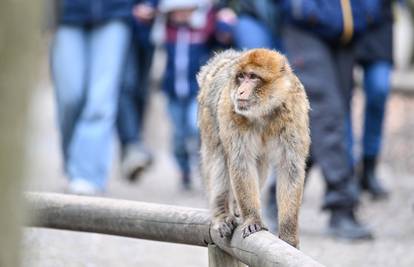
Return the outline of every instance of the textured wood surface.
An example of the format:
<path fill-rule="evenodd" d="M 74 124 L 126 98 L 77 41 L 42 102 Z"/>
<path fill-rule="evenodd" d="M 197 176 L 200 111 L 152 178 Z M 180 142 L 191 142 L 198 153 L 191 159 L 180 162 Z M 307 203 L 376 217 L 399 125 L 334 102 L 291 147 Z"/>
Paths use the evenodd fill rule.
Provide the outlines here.
<path fill-rule="evenodd" d="M 235 258 L 225 252 L 216 245 L 214 244 L 209 244 L 208 247 L 209 267 L 244 267 L 246 266 Z"/>
<path fill-rule="evenodd" d="M 26 198 L 34 217 L 29 226 L 71 230 L 115 235 L 168 242 L 180 243 L 201 246 L 210 245 L 209 256 L 211 266 L 240 266 L 237 260 L 232 260 L 226 256 L 230 255 L 251 267 L 290 266 L 304 266 L 308 267 L 323 266 L 267 231 L 261 231 L 243 239 L 240 226 L 236 229 L 231 240 L 220 238 L 218 233 L 210 229 L 210 218 L 207 210 L 165 205 L 113 199 L 46 193 L 27 193 Z"/>
<path fill-rule="evenodd" d="M 44 193 L 40 194 L 34 193 L 28 195 L 28 204 L 34 216 L 33 226 L 107 234 L 144 239 L 193 245 L 204 246 L 212 242 L 209 235 L 209 219 L 207 211 L 199 209 L 122 200 L 115 200 L 106 198 L 90 197 L 85 197 L 61 194 Z"/>

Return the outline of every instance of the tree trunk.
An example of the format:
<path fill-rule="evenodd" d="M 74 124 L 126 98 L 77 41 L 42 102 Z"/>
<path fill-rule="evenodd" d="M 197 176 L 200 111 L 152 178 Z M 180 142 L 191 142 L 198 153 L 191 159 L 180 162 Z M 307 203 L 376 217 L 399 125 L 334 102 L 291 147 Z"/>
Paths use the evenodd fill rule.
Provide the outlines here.
<path fill-rule="evenodd" d="M 19 266 L 20 238 L 20 228 L 23 214 L 22 209 L 21 187 L 24 168 L 24 146 L 26 131 L 26 115 L 28 99 L 37 69 L 36 62 L 38 51 L 39 29 L 39 13 L 41 6 L 37 1 L 13 0 L 3 0 L 0 5 L 0 267 L 14 267 Z"/>

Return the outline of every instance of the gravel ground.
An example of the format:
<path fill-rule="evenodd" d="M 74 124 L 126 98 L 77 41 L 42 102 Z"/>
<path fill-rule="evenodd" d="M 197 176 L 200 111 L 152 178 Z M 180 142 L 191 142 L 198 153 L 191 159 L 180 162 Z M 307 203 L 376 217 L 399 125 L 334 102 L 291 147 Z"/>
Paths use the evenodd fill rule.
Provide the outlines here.
<path fill-rule="evenodd" d="M 391 97 L 388 108 L 383 157 L 379 172 L 384 183 L 393 193 L 388 201 L 374 202 L 365 195 L 357 215 L 374 230 L 376 238 L 371 242 L 350 243 L 332 239 L 326 236 L 327 215 L 319 210 L 324 187 L 318 168 L 313 171 L 306 189 L 300 218 L 302 251 L 327 266 L 343 266 L 347 267 L 364 266 L 402 266 L 414 266 L 414 193 L 414 140 L 414 120 L 410 119 L 414 111 L 414 98 L 396 94 Z M 91 266 L 147 266 L 151 267 L 172 266 L 207 266 L 207 250 L 204 248 L 94 234 L 52 230 L 27 228 L 24 233 L 23 252 L 23 266 L 30 267 Z M 206 202 L 199 178 L 195 177 L 195 189 L 191 192 L 183 192 L 179 186 L 179 178 L 176 167 L 170 153 L 169 137 L 170 127 L 164 108 L 165 100 L 161 94 L 155 91 L 152 95 L 145 136 L 149 147 L 153 149 L 156 159 L 154 164 L 137 184 L 130 184 L 119 178 L 119 168 L 115 157 L 112 174 L 106 195 L 107 197 L 206 208 Z M 54 113 L 53 92 L 46 81 L 35 89 L 31 107 L 30 124 L 30 137 L 28 141 L 28 159 L 27 190 L 54 192 L 64 192 L 65 180 L 61 172 L 61 162 Z M 357 92 L 355 100 L 355 118 L 359 121 L 362 105 L 362 96 Z M 361 127 L 356 127 L 357 133 Z"/>

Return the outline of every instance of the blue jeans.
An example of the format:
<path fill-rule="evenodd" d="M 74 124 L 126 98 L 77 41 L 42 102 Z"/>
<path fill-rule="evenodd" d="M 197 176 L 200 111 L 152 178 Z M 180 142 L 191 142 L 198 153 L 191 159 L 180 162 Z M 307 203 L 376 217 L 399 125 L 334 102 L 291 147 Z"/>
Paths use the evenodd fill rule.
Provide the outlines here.
<path fill-rule="evenodd" d="M 121 21 L 116 20 L 86 28 L 81 26 L 67 25 L 59 25 L 55 37 L 51 55 L 53 79 L 56 93 L 57 107 L 65 169 L 69 179 L 85 179 L 99 188 L 104 189 L 111 162 L 113 134 L 117 105 L 120 78 L 130 35 L 128 26 Z"/>
<path fill-rule="evenodd" d="M 117 123 L 118 133 L 122 147 L 124 147 L 129 144 L 138 143 L 142 141 L 142 129 L 146 106 L 148 100 L 149 84 L 149 73 L 154 51 L 154 47 L 149 44 L 140 44 L 138 39 L 134 38 L 130 46 L 127 61 L 124 72 L 119 103 Z"/>
<path fill-rule="evenodd" d="M 169 99 L 168 108 L 173 128 L 173 143 L 174 155 L 182 173 L 190 173 L 190 157 L 196 148 L 190 144 L 197 144 L 198 140 L 197 113 L 197 101 L 195 97 L 182 99 L 172 98 Z"/>
<path fill-rule="evenodd" d="M 388 62 L 385 61 L 381 62 L 377 62 L 364 67 L 364 76 L 365 106 L 364 133 L 363 131 L 363 156 L 374 157 L 378 155 L 381 147 L 382 133 L 382 129 L 384 118 L 386 102 L 390 89 L 390 84 L 391 64 Z"/>
<path fill-rule="evenodd" d="M 364 124 L 362 136 L 362 145 L 363 149 L 362 154 L 363 157 L 377 157 L 381 149 L 382 133 L 386 102 L 390 89 L 390 84 L 391 64 L 386 61 L 379 61 L 374 63 L 368 64 L 363 66 L 364 70 L 364 88 L 365 97 Z M 354 143 L 352 132 L 353 130 L 348 130 L 350 151 L 351 151 Z M 353 125 L 350 122 L 349 125 Z M 352 129 L 352 126 L 348 127 Z"/>
<path fill-rule="evenodd" d="M 238 22 L 235 26 L 233 31 L 234 37 L 234 41 L 237 48 L 242 49 L 265 48 L 280 49 L 280 38 L 273 35 L 272 31 L 266 24 L 255 18 L 247 15 L 242 15 L 238 18 Z"/>

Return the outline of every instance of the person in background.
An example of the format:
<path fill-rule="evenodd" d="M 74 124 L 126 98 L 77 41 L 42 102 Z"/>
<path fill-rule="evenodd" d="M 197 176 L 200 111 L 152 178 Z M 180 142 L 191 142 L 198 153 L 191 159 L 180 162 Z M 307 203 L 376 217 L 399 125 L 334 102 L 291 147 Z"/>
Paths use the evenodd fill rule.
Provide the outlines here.
<path fill-rule="evenodd" d="M 69 179 L 68 193 L 91 195 L 101 193 L 105 190 L 113 152 L 113 137 L 121 76 L 130 37 L 130 30 L 126 20 L 130 15 L 132 2 L 128 0 L 96 0 L 92 1 L 74 0 L 61 0 L 59 6 L 60 15 L 51 53 L 51 65 L 54 88 L 55 88 L 63 158 L 65 171 Z"/>
<path fill-rule="evenodd" d="M 145 112 L 148 100 L 149 86 L 149 73 L 153 57 L 154 50 L 154 46 L 150 40 L 150 34 L 154 20 L 158 1 L 154 0 L 147 0 L 143 1 L 138 1 L 134 6 L 131 13 L 130 25 L 132 30 L 132 36 L 127 61 L 124 72 L 119 102 L 117 124 L 118 131 L 121 147 L 121 169 L 123 177 L 130 181 L 135 181 L 146 168 L 151 165 L 153 159 L 152 155 L 142 142 L 142 134 L 144 122 Z"/>
<path fill-rule="evenodd" d="M 281 11 L 279 0 L 259 0 L 255 1 L 243 0 L 238 0 L 234 1 L 230 0 L 219 0 L 217 6 L 219 10 L 217 14 L 217 19 L 233 26 L 233 38 L 234 46 L 239 49 L 249 49 L 265 47 L 273 49 L 282 50 L 280 31 L 281 16 L 280 11 Z"/>
<path fill-rule="evenodd" d="M 407 7 L 409 12 L 411 16 L 411 34 L 413 34 L 414 32 L 414 0 L 399 0 L 399 2 L 406 6 L 403 7 Z M 411 67 L 413 67 L 414 65 L 414 45 L 411 46 L 410 62 L 409 60 L 410 66 Z"/>
<path fill-rule="evenodd" d="M 381 20 L 367 31 L 363 36 L 357 40 L 356 47 L 356 58 L 358 62 L 363 68 L 364 72 L 363 85 L 363 89 L 365 96 L 364 124 L 362 138 L 362 155 L 354 160 L 358 166 L 360 188 L 371 194 L 374 199 L 382 199 L 388 197 L 388 192 L 379 181 L 376 174 L 376 169 L 381 147 L 382 133 L 382 129 L 384 118 L 386 101 L 390 90 L 390 77 L 393 60 L 393 46 L 392 42 L 393 34 L 392 0 L 382 0 L 382 16 Z M 353 146 L 352 123 L 350 123 L 349 137 L 350 141 L 349 148 L 352 156 Z M 351 122 L 351 106 L 348 117 Z"/>
<path fill-rule="evenodd" d="M 353 85 L 354 47 L 355 36 L 361 35 L 369 26 L 380 19 L 380 0 L 352 0 L 348 1 L 332 0 L 311 0 L 303 1 L 285 0 L 284 5 L 286 20 L 283 29 L 283 43 L 289 60 L 295 72 L 303 84 L 309 98 L 311 107 L 310 116 L 310 126 L 312 140 L 309 167 L 314 163 L 319 165 L 326 183 L 326 188 L 323 209 L 330 212 L 328 233 L 335 237 L 350 240 L 372 239 L 372 232 L 359 222 L 356 216 L 356 210 L 359 198 L 357 182 L 355 178 L 353 164 L 349 154 L 347 143 L 346 117 L 349 104 L 351 90 Z"/>
<path fill-rule="evenodd" d="M 180 169 L 182 186 L 187 190 L 191 188 L 191 169 L 190 161 L 191 157 L 197 155 L 198 147 L 197 110 L 197 103 L 196 98 L 198 91 L 196 76 L 201 66 L 205 64 L 211 55 L 212 46 L 215 42 L 217 36 L 221 36 L 221 39 L 226 39 L 227 34 L 220 34 L 216 31 L 215 14 L 210 1 L 190 0 L 166 0 L 160 2 L 159 9 L 161 14 L 160 21 L 164 21 L 164 44 L 167 54 L 167 61 L 166 70 L 164 75 L 163 90 L 166 94 L 168 99 L 168 112 L 172 121 L 173 131 L 173 143 L 174 155 Z"/>

